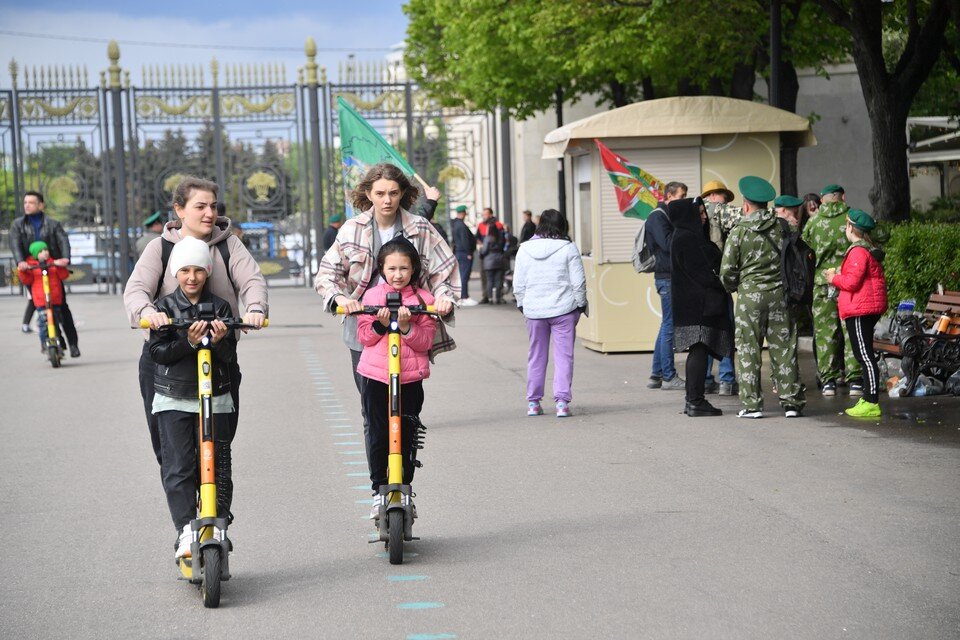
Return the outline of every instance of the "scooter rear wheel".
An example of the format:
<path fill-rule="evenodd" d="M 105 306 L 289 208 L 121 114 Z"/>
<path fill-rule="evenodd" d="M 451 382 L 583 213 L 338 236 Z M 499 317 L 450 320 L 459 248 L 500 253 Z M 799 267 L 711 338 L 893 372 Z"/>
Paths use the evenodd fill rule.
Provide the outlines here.
<path fill-rule="evenodd" d="M 203 574 L 201 588 L 203 603 L 206 608 L 217 608 L 220 602 L 221 588 L 221 561 L 220 548 L 215 546 L 210 546 L 202 549 L 203 567 Z"/>
<path fill-rule="evenodd" d="M 47 352 L 48 358 L 53 368 L 59 368 L 61 365 L 61 356 L 59 350 L 57 346 L 52 345 L 47 347 Z"/>
<path fill-rule="evenodd" d="M 404 532 L 403 511 L 398 509 L 387 512 L 388 540 L 387 548 L 388 548 L 390 564 L 397 565 L 402 564 L 403 560 L 403 546 Z"/>

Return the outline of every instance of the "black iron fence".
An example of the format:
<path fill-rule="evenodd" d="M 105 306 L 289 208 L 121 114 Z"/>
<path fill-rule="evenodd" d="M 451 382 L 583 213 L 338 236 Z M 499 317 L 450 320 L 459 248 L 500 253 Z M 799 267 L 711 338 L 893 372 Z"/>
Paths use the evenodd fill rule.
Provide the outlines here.
<path fill-rule="evenodd" d="M 343 96 L 393 143 L 430 183 L 444 187 L 444 212 L 461 203 L 476 206 L 496 200 L 496 163 L 492 150 L 493 120 L 491 114 L 442 108 L 402 76 L 402 68 L 382 62 L 359 63 L 352 59 L 339 69 L 339 82 L 330 82 L 315 61 L 316 47 L 311 37 L 305 45 L 306 63 L 289 83 L 285 66 L 278 64 L 235 65 L 212 60 L 208 68 L 197 65 L 154 65 L 142 68 L 140 84 L 131 83 L 129 71 L 120 66 L 120 50 L 114 42 L 107 47 L 109 65 L 92 84 L 85 68 L 73 65 L 31 67 L 10 63 L 11 88 L 0 91 L 0 259 L 7 253 L 7 231 L 14 218 L 22 214 L 23 193 L 30 189 L 44 193 L 47 213 L 60 220 L 71 233 L 79 273 L 73 288 L 118 292 L 129 275 L 143 220 L 157 211 L 168 214 L 172 189 L 183 175 L 199 175 L 217 181 L 227 212 L 273 284 L 306 284 L 318 260 L 318 240 L 331 215 L 342 212 L 344 197 L 339 149 L 336 97 Z M 16 290 L 16 280 L 6 265 L 0 291 Z"/>

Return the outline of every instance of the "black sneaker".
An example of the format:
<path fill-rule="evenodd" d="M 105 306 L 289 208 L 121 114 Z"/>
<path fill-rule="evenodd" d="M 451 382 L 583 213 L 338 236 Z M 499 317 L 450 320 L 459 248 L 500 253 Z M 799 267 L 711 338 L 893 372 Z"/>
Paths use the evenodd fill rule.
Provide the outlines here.
<path fill-rule="evenodd" d="M 858 397 L 863 396 L 864 391 L 864 387 L 862 381 L 856 380 L 858 381 L 851 381 L 849 387 L 849 397 Z"/>
<path fill-rule="evenodd" d="M 712 406 L 707 400 L 703 400 L 697 403 L 686 403 L 684 413 L 690 417 L 704 417 L 719 416 L 723 414 L 722 410 Z"/>
<path fill-rule="evenodd" d="M 821 391 L 823 396 L 827 397 L 831 397 L 836 395 L 837 388 L 837 384 L 833 381 L 829 381 L 824 384 Z"/>
<path fill-rule="evenodd" d="M 70 345 L 69 349 L 71 358 L 75 358 L 80 357 L 81 354 L 79 349 L 77 345 Z"/>
<path fill-rule="evenodd" d="M 646 385 L 648 389 L 660 389 L 662 385 L 662 378 L 657 376 L 651 376 L 648 381 L 647 385 Z"/>

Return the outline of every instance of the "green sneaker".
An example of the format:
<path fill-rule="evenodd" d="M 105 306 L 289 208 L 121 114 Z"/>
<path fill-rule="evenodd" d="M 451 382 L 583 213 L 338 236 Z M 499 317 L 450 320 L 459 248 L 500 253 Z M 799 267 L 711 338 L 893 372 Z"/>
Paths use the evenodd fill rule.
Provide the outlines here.
<path fill-rule="evenodd" d="M 856 405 L 845 410 L 846 414 L 852 417 L 871 418 L 881 417 L 881 410 L 879 404 L 869 402 L 862 398 L 861 397 Z"/>

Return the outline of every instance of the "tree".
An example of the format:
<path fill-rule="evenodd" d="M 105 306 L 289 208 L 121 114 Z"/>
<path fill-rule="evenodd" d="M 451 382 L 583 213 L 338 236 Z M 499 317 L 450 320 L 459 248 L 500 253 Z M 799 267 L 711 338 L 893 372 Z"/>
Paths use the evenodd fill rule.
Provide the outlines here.
<path fill-rule="evenodd" d="M 872 0 L 813 0 L 824 10 L 831 21 L 848 32 L 852 39 L 852 57 L 857 68 L 871 126 L 874 167 L 874 185 L 868 194 L 876 217 L 895 221 L 908 219 L 910 209 L 910 198 L 906 134 L 906 120 L 914 100 L 924 82 L 930 74 L 944 46 L 944 33 L 951 17 L 956 22 L 960 13 L 960 5 L 949 0 L 910 0 L 898 3 L 883 3 Z M 884 58 L 883 41 L 885 29 L 905 33 L 906 37 L 902 52 L 890 66 Z"/>

